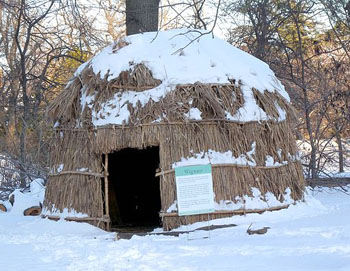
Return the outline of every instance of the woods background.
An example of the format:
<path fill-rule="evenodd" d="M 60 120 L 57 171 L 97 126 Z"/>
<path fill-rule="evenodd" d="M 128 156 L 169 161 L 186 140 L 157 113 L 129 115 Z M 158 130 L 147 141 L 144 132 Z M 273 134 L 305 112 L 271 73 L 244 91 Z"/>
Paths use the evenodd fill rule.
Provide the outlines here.
<path fill-rule="evenodd" d="M 195 0 L 126 0 L 0 0 L 0 199 L 17 187 L 24 188 L 31 179 L 38 177 L 45 178 L 48 173 L 49 151 L 49 141 L 53 124 L 47 122 L 45 114 L 47 106 L 65 85 L 78 66 L 111 42 L 125 35 L 128 23 L 128 35 L 150 29 L 192 28 L 205 30 L 206 35 L 217 35 L 239 48 L 266 62 L 286 87 L 296 111 L 296 138 L 300 143 L 303 153 L 302 159 L 307 177 L 313 178 L 328 174 L 328 170 L 343 172 L 350 167 L 348 159 L 350 152 L 350 1 L 346 0 Z M 153 16 L 143 17 L 145 8 L 154 11 Z"/>

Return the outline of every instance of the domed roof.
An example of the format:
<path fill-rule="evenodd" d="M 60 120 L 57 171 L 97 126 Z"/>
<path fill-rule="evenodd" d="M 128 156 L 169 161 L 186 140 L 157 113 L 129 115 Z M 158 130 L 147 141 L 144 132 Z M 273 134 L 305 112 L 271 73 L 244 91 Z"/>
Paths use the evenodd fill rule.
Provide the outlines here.
<path fill-rule="evenodd" d="M 178 29 L 158 32 L 148 32 L 125 37 L 105 48 L 98 54 L 78 69 L 77 73 L 87 65 L 91 66 L 95 74 L 99 74 L 102 79 L 108 72 L 108 81 L 118 77 L 121 72 L 129 69 L 140 63 L 146 65 L 152 72 L 154 77 L 161 80 L 164 85 L 189 84 L 197 82 L 206 83 L 230 83 L 230 80 L 240 81 L 251 88 L 253 87 L 261 91 L 278 91 L 287 97 L 284 88 L 266 63 L 218 38 L 214 37 L 210 34 L 202 35 L 206 32 L 195 30 Z"/>
<path fill-rule="evenodd" d="M 101 52 L 79 67 L 75 74 L 75 78 L 81 77 L 85 70 L 90 70 L 98 80 L 107 82 L 123 81 L 124 72 L 129 81 L 133 72 L 144 66 L 152 82 L 141 90 L 129 86 L 113 92 L 112 96 L 100 102 L 98 106 L 93 106 L 96 100 L 98 90 L 89 88 L 82 83 L 81 97 L 80 101 L 83 111 L 86 106 L 92 109 L 92 122 L 94 126 L 101 126 L 111 124 L 125 124 L 129 122 L 130 116 L 130 105 L 142 107 L 151 101 L 157 103 L 180 85 L 196 84 L 209 85 L 232 85 L 240 89 L 242 105 L 234 110 L 226 110 L 223 105 L 224 118 L 231 121 L 245 122 L 266 120 L 281 121 L 286 118 L 285 106 L 282 106 L 280 102 L 273 101 L 272 105 L 277 113 L 272 116 L 257 100 L 257 94 L 253 91 L 263 94 L 270 93 L 282 98 L 284 105 L 289 103 L 289 97 L 284 88 L 267 64 L 245 52 L 214 36 L 198 30 L 180 29 L 156 32 L 149 32 L 125 37 L 105 48 Z M 184 118 L 195 120 L 201 120 L 201 109 L 193 106 L 191 99 L 189 103 L 190 109 L 183 113 Z M 233 97 L 228 98 L 233 103 L 237 103 L 238 95 L 233 93 Z M 151 121 L 161 120 L 163 116 L 158 116 Z M 140 76 L 133 76 L 139 81 Z M 219 96 L 214 96 L 219 100 Z"/>

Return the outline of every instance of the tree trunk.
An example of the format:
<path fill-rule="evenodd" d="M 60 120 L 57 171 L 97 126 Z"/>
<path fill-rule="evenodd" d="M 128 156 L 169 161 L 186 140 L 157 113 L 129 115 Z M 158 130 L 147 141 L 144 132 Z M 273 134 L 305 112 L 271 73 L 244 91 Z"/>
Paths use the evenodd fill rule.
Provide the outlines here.
<path fill-rule="evenodd" d="M 21 188 L 25 188 L 26 186 L 26 177 L 24 173 L 23 167 L 26 162 L 26 139 L 27 131 L 26 124 L 23 120 L 22 123 L 22 131 L 21 129 L 19 140 L 20 138 L 20 155 L 19 157 L 21 165 L 20 166 L 20 186 Z"/>
<path fill-rule="evenodd" d="M 158 31 L 158 16 L 159 0 L 126 0 L 126 34 L 129 35 L 145 32 Z"/>
<path fill-rule="evenodd" d="M 338 147 L 338 151 L 339 165 L 339 172 L 344 172 L 344 159 L 343 148 L 341 135 L 339 130 L 337 130 L 335 135 Z"/>

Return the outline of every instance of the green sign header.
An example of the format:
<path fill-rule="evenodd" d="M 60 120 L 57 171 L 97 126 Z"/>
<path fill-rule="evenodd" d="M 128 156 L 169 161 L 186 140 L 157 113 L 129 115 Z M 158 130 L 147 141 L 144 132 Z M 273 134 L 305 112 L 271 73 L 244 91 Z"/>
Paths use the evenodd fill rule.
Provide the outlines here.
<path fill-rule="evenodd" d="M 176 177 L 193 175 L 208 174 L 212 172 L 210 163 L 206 165 L 201 165 L 189 166 L 179 167 L 175 168 L 175 175 Z"/>

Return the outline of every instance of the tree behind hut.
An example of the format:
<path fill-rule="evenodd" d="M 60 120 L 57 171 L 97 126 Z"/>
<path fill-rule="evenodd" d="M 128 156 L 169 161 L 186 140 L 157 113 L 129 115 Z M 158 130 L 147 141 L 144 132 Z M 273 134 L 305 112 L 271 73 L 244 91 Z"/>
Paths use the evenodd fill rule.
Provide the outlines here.
<path fill-rule="evenodd" d="M 289 92 L 293 104 L 298 111 L 298 139 L 304 137 L 311 147 L 303 158 L 307 176 L 314 178 L 325 171 L 331 162 L 338 162 L 340 172 L 344 170 L 344 151 L 342 143 L 343 138 L 348 136 L 347 128 L 349 124 L 347 101 L 348 85 L 347 81 L 349 57 L 347 53 L 349 47 L 346 42 L 349 31 L 347 5 L 341 5 L 340 1 L 325 1 L 321 0 L 315 5 L 315 1 L 297 0 L 284 1 L 276 0 L 233 0 L 225 2 L 225 17 L 233 21 L 229 39 L 233 43 L 269 64 L 276 74 L 283 82 Z M 341 26 L 322 30 L 316 27 L 322 18 L 317 15 L 321 11 L 330 16 L 330 25 Z M 338 143 L 338 161 L 335 159 L 331 145 L 335 138 Z M 233 20 L 240 15 L 242 20 Z M 336 17 L 332 15 L 336 9 Z"/>
<path fill-rule="evenodd" d="M 126 34 L 129 35 L 145 32 L 156 31 L 158 30 L 158 18 L 159 0 L 126 0 Z"/>

